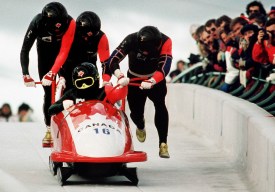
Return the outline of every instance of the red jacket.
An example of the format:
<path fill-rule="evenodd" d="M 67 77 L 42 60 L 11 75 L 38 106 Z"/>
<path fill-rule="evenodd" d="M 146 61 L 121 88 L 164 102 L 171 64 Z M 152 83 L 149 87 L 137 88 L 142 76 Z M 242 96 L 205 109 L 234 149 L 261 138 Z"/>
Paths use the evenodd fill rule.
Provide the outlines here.
<path fill-rule="evenodd" d="M 254 44 L 252 55 L 253 60 L 256 62 L 264 64 L 269 63 L 275 64 L 275 46 L 273 46 L 265 40 L 263 44 L 259 44 L 258 42 Z"/>

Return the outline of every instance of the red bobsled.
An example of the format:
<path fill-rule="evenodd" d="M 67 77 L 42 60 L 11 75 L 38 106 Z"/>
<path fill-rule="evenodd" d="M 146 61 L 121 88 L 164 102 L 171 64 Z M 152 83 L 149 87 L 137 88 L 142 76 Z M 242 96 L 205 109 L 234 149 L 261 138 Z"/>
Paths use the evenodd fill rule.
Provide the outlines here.
<path fill-rule="evenodd" d="M 69 111 L 63 111 L 56 115 L 52 116 L 51 123 L 51 130 L 53 141 L 52 151 L 49 158 L 49 163 L 51 172 L 56 175 L 60 184 L 64 185 L 72 174 L 77 174 L 87 176 L 93 178 L 114 176 L 117 175 L 125 175 L 133 184 L 138 185 L 138 180 L 136 168 L 128 168 L 126 164 L 132 162 L 142 162 L 147 160 L 147 153 L 134 150 L 128 119 L 124 111 L 125 99 L 128 89 L 127 87 L 122 88 L 116 87 L 117 88 L 109 87 L 109 89 L 113 89 L 104 101 L 92 100 L 79 103 L 71 107 Z M 112 99 L 119 94 L 121 100 L 113 106 L 112 102 L 105 102 Z M 62 93 L 59 89 L 54 86 L 53 93 Z"/>

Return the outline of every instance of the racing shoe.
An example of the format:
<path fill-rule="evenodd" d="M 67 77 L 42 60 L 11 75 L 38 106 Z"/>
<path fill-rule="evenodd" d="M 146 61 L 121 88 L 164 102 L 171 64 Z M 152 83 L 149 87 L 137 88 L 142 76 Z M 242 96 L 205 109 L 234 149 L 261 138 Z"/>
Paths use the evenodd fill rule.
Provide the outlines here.
<path fill-rule="evenodd" d="M 53 146 L 53 142 L 51 134 L 51 131 L 49 127 L 47 127 L 46 135 L 45 136 L 42 141 L 42 144 L 43 148 L 48 148 Z"/>
<path fill-rule="evenodd" d="M 170 158 L 170 156 L 168 152 L 168 145 L 165 143 L 161 143 L 160 145 L 159 152 L 159 156 L 162 158 Z"/>
<path fill-rule="evenodd" d="M 136 136 L 139 142 L 144 142 L 146 138 L 146 130 L 145 129 L 141 129 L 137 128 L 136 131 Z"/>

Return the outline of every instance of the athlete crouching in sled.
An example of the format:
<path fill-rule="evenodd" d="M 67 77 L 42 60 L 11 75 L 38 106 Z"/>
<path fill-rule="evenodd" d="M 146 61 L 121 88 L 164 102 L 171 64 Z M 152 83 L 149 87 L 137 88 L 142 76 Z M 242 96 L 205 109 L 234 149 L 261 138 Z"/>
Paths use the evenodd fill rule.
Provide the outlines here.
<path fill-rule="evenodd" d="M 73 70 L 72 75 L 73 85 L 74 87 L 66 92 L 59 100 L 49 107 L 49 115 L 54 115 L 64 110 L 68 110 L 71 106 L 79 102 L 81 102 L 89 100 L 102 100 L 105 98 L 106 94 L 104 88 L 99 88 L 99 84 L 100 79 L 99 78 L 99 74 L 96 68 L 92 63 L 84 62 L 78 66 Z"/>

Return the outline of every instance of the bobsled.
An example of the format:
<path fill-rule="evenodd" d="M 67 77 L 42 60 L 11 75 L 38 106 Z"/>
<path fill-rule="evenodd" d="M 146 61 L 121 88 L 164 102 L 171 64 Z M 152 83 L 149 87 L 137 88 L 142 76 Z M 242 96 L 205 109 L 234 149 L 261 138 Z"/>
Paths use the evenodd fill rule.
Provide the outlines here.
<path fill-rule="evenodd" d="M 127 94 L 127 87 L 121 88 L 117 87 L 112 88 L 111 94 L 110 92 L 103 101 L 97 100 L 92 100 L 81 102 L 75 105 L 71 106 L 69 110 L 65 110 L 51 117 L 51 132 L 53 140 L 53 144 L 49 158 L 49 165 L 51 173 L 57 176 L 60 185 L 65 185 L 71 175 L 76 174 L 91 178 L 111 177 L 110 176 L 122 175 L 129 179 L 134 185 L 138 185 L 137 168 L 135 167 L 131 168 L 127 167 L 127 163 L 136 162 L 142 162 L 147 160 L 147 153 L 140 151 L 135 151 L 134 148 L 128 119 L 125 113 L 125 98 Z M 116 104 L 107 101 L 112 99 L 116 92 L 123 92 L 122 96 Z M 62 94 L 53 86 L 52 92 Z"/>

